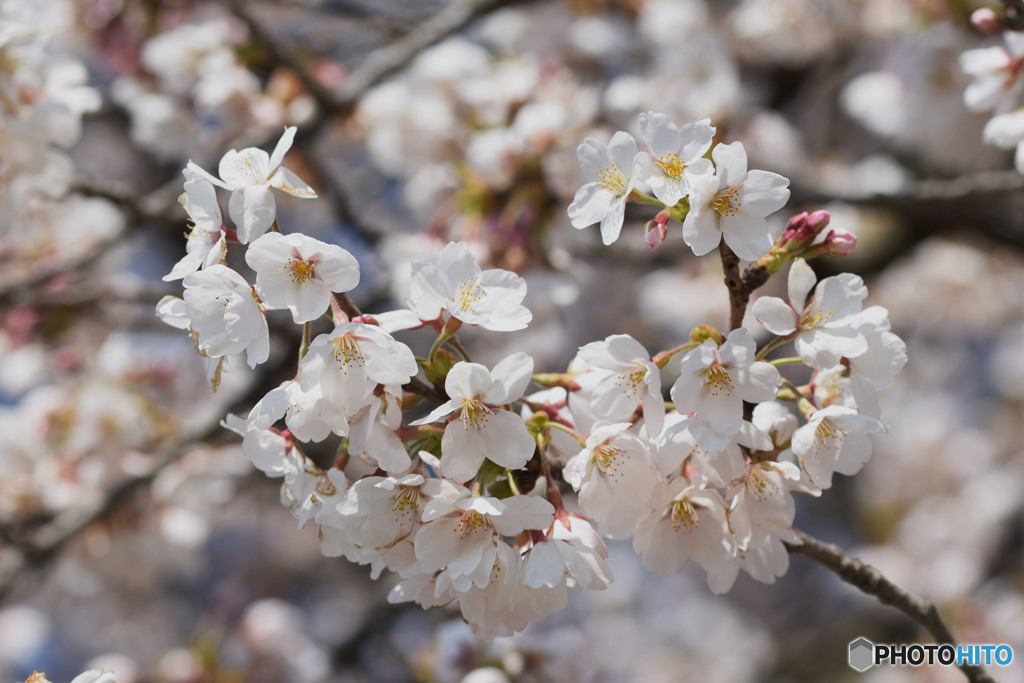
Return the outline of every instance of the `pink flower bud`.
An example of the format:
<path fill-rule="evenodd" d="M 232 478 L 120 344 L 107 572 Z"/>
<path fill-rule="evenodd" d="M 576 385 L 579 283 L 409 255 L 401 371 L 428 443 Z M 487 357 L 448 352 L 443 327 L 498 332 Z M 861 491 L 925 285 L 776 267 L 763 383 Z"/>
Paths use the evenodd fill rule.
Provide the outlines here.
<path fill-rule="evenodd" d="M 830 222 L 830 214 L 826 211 L 821 210 L 811 213 L 803 212 L 791 218 L 779 241 L 779 247 L 801 249 L 807 248 Z"/>
<path fill-rule="evenodd" d="M 669 214 L 662 212 L 645 225 L 645 241 L 651 251 L 655 250 L 660 247 L 667 235 L 667 223 L 669 219 Z"/>
<path fill-rule="evenodd" d="M 1007 29 L 1001 17 L 991 8 L 986 7 L 975 10 L 971 16 L 971 22 L 974 27 L 982 33 L 989 35 L 996 35 Z"/>
<path fill-rule="evenodd" d="M 831 229 L 823 243 L 826 248 L 826 253 L 831 256 L 844 256 L 852 253 L 856 245 L 857 240 L 856 236 L 848 231 L 840 229 Z"/>

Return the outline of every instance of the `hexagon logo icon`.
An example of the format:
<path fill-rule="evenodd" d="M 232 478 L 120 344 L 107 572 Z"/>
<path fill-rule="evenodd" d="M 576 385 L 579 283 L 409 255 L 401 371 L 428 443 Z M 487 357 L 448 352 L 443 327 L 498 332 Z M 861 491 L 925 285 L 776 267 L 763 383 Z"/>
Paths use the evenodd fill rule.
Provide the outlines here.
<path fill-rule="evenodd" d="M 874 665 L 873 656 L 874 644 L 870 641 L 863 637 L 860 637 L 849 643 L 849 657 L 848 662 L 850 667 L 859 672 L 863 672 L 870 668 Z"/>

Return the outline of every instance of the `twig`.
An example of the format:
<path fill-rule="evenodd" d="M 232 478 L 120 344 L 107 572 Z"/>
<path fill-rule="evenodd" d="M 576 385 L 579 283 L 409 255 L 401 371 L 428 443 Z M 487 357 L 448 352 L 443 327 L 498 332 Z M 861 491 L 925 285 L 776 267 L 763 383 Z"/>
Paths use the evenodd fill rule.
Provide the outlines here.
<path fill-rule="evenodd" d="M 956 646 L 956 642 L 934 604 L 926 602 L 896 585 L 885 577 L 875 568 L 847 555 L 836 545 L 825 543 L 797 529 L 793 529 L 802 541 L 802 545 L 787 545 L 788 551 L 809 557 L 834 573 L 843 581 L 878 599 L 881 603 L 895 607 L 923 626 L 935 639 L 938 644 L 948 644 Z M 960 668 L 971 683 L 995 683 L 993 679 L 979 666 L 962 664 Z"/>
<path fill-rule="evenodd" d="M 729 329 L 733 330 L 741 326 L 749 298 L 750 291 L 745 288 L 739 270 L 739 264 L 740 260 L 733 252 L 723 239 L 720 244 L 720 251 L 726 286 L 729 292 L 730 304 L 730 320 Z"/>

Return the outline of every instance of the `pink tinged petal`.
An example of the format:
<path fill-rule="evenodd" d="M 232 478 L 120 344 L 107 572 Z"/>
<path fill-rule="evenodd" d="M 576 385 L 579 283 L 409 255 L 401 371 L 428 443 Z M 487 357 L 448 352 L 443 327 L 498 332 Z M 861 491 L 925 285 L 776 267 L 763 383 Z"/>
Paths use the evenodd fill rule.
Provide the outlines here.
<path fill-rule="evenodd" d="M 750 211 L 744 206 L 734 215 L 721 217 L 720 222 L 724 239 L 733 252 L 743 260 L 755 261 L 772 250 L 772 241 L 768 225 L 764 218 Z"/>
<path fill-rule="evenodd" d="M 804 259 L 795 259 L 792 265 L 788 277 L 788 294 L 793 308 L 802 312 L 807 305 L 809 293 L 817 281 L 817 277 L 812 269 Z"/>
<path fill-rule="evenodd" d="M 970 50 L 966 51 L 959 56 L 959 64 L 962 71 L 967 74 L 973 76 L 985 75 L 1006 69 L 1010 64 L 1010 55 L 1006 50 L 1000 47 L 991 47 Z"/>
<path fill-rule="evenodd" d="M 796 331 L 797 319 L 796 312 L 782 300 L 776 297 L 759 297 L 754 303 L 752 309 L 755 319 L 770 332 L 775 335 L 786 336 Z"/>
<path fill-rule="evenodd" d="M 577 154 L 581 169 L 588 181 L 594 181 L 602 171 L 615 164 L 615 160 L 609 146 L 593 138 L 587 138 L 577 147 Z M 636 147 L 634 141 L 634 155 Z"/>
<path fill-rule="evenodd" d="M 690 559 L 683 544 L 676 539 L 670 518 L 666 517 L 661 519 L 653 520 L 648 519 L 637 525 L 633 540 L 634 551 L 640 554 L 645 568 L 664 577 L 670 577 L 680 572 L 686 565 Z"/>
<path fill-rule="evenodd" d="M 719 144 L 712 150 L 712 157 L 717 170 L 719 181 L 719 188 L 735 187 L 744 182 L 747 176 L 747 157 L 743 143 L 738 141 L 730 144 Z"/>
<path fill-rule="evenodd" d="M 274 150 L 268 161 L 268 174 L 273 172 L 280 166 L 293 143 L 297 128 L 293 126 L 285 128 L 284 132 L 276 145 Z"/>
<path fill-rule="evenodd" d="M 502 500 L 504 509 L 499 516 L 488 517 L 497 532 L 506 536 L 512 536 L 528 529 L 541 530 L 546 529 L 552 525 L 555 511 L 553 505 L 543 497 L 527 495 L 516 495 Z"/>
<path fill-rule="evenodd" d="M 517 400 L 522 397 L 531 379 L 534 368 L 534 361 L 532 357 L 522 352 L 517 352 L 507 357 L 498 363 L 490 373 L 493 382 L 491 390 L 484 395 L 484 402 L 494 405 L 504 404 Z"/>
<path fill-rule="evenodd" d="M 269 158 L 265 151 L 255 148 L 246 148 L 241 151 L 231 150 L 222 157 L 219 165 L 218 172 L 225 183 L 233 190 L 238 190 L 248 186 L 263 185 L 268 184 L 269 168 Z"/>
<path fill-rule="evenodd" d="M 291 170 L 281 167 L 272 176 L 270 180 L 270 185 L 279 189 L 293 196 L 301 198 L 317 198 L 317 194 L 314 189 L 293 172 Z"/>
<path fill-rule="evenodd" d="M 261 185 L 253 185 L 233 192 L 229 201 L 229 214 L 237 227 L 237 232 L 239 241 L 246 244 L 263 235 L 273 223 L 276 217 L 276 203 L 269 186 Z"/>
<path fill-rule="evenodd" d="M 597 183 L 588 183 L 578 188 L 573 201 L 568 208 L 568 215 L 573 226 L 579 230 L 602 221 L 609 212 L 615 200 L 615 195 L 604 189 Z"/>
<path fill-rule="evenodd" d="M 702 256 L 717 248 L 722 238 L 722 230 L 719 222 L 712 209 L 702 206 L 696 207 L 691 203 L 691 210 L 684 219 L 683 228 L 683 237 L 685 242 L 693 251 L 695 255 Z"/>
<path fill-rule="evenodd" d="M 759 216 L 766 216 L 782 208 L 790 197 L 789 180 L 781 175 L 761 170 L 752 170 L 747 175 L 741 191 L 741 198 L 742 206 L 749 211 Z"/>
<path fill-rule="evenodd" d="M 638 153 L 638 147 L 636 142 L 632 135 L 623 131 L 618 131 L 612 137 L 608 146 L 608 150 L 620 172 L 628 179 L 632 173 L 633 163 L 635 158 Z"/>
<path fill-rule="evenodd" d="M 618 239 L 624 222 L 625 204 L 625 198 L 615 198 L 611 203 L 607 212 L 600 220 L 600 232 L 603 244 L 607 246 L 612 244 Z"/>

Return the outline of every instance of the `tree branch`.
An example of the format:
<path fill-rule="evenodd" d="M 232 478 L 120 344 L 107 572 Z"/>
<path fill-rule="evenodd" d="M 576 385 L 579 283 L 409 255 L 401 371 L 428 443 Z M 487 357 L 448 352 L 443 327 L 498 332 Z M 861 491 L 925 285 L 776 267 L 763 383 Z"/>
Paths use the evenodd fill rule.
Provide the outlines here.
<path fill-rule="evenodd" d="M 733 330 L 741 326 L 750 294 L 744 285 L 739 269 L 740 259 L 733 252 L 723 239 L 720 243 L 719 248 L 724 274 L 725 283 L 729 292 L 730 306 L 730 318 L 729 329 Z"/>
<path fill-rule="evenodd" d="M 934 638 L 938 644 L 948 644 L 956 646 L 956 642 L 934 604 L 926 602 L 891 582 L 875 568 L 847 555 L 838 546 L 822 542 L 800 530 L 793 528 L 794 532 L 801 538 L 802 545 L 787 545 L 789 552 L 803 555 L 819 563 L 834 573 L 843 581 L 876 598 L 883 604 L 895 607 L 923 626 Z M 979 666 L 963 664 L 959 666 L 971 683 L 995 683 L 993 679 Z"/>

